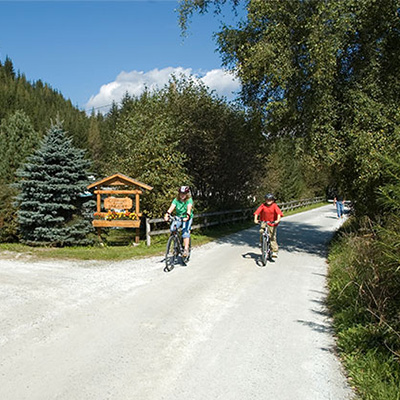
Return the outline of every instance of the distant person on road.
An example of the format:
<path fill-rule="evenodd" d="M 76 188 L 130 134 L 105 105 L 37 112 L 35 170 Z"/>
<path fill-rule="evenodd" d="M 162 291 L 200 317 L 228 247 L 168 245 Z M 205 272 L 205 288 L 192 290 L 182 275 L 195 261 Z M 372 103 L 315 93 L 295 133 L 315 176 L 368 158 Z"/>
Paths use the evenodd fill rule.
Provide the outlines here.
<path fill-rule="evenodd" d="M 341 194 L 337 194 L 334 198 L 334 205 L 336 206 L 337 216 L 338 219 L 343 218 L 344 218 L 344 198 Z"/>
<path fill-rule="evenodd" d="M 183 257 L 187 257 L 189 252 L 190 235 L 190 231 L 193 219 L 193 200 L 191 195 L 189 186 L 181 186 L 178 191 L 176 198 L 174 198 L 171 204 L 164 217 L 164 220 L 167 221 L 171 215 L 176 208 L 176 215 L 181 218 L 181 221 L 177 221 L 171 224 L 171 231 L 178 229 L 182 226 L 182 234 L 184 249 Z"/>
<path fill-rule="evenodd" d="M 283 215 L 283 213 L 275 202 L 275 198 L 274 195 L 269 193 L 265 195 L 265 201 L 257 209 L 254 213 L 254 221 L 257 225 L 261 221 L 260 234 L 260 240 L 266 225 L 270 236 L 271 242 L 272 257 L 277 257 L 278 253 L 277 232 L 277 228 Z"/>

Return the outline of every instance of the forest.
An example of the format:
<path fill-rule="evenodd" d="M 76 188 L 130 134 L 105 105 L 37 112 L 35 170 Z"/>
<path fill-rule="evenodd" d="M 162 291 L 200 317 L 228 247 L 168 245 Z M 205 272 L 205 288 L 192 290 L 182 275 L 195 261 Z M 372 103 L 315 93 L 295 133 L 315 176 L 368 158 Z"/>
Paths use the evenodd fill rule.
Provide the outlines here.
<path fill-rule="evenodd" d="M 65 190 L 68 206 L 55 207 L 55 201 L 43 212 L 44 226 L 37 227 L 42 234 L 32 237 L 32 206 L 26 196 L 38 190 L 35 202 L 48 195 L 38 181 L 38 165 L 48 165 L 51 143 L 61 143 L 59 156 L 65 160 L 64 147 L 85 173 L 69 170 L 59 178 L 66 186 L 75 185 L 75 193 L 84 187 L 90 176 L 99 178 L 119 172 L 152 186 L 154 190 L 142 197 L 146 216 L 161 216 L 180 184 L 190 185 L 196 201 L 196 212 L 252 206 L 267 192 L 274 192 L 279 201 L 322 195 L 329 197 L 340 191 L 352 204 L 352 217 L 335 238 L 331 248 L 328 304 L 335 320 L 340 349 L 361 396 L 366 399 L 398 399 L 400 376 L 400 8 L 399 0 L 308 0 L 304 1 L 258 0 L 181 0 L 178 19 L 183 33 L 189 31 L 191 18 L 195 13 L 220 12 L 222 7 L 246 5 L 246 16 L 235 27 L 225 23 L 215 35 L 223 66 L 235 73 L 242 83 L 240 98 L 230 103 L 194 80 L 176 75 L 164 88 L 135 97 L 128 94 L 105 115 L 80 111 L 47 83 L 29 82 L 23 74 L 15 72 L 12 61 L 8 56 L 0 65 L 0 242 L 19 241 L 31 244 L 69 245 L 67 238 L 74 232 L 76 241 L 84 243 L 86 210 L 82 199 Z M 43 229 L 51 225 L 56 230 L 43 236 Z M 369 358 L 371 364 L 359 366 Z M 361 370 L 370 372 L 367 379 Z M 63 240 L 53 239 L 59 234 Z"/>
<path fill-rule="evenodd" d="M 18 221 L 18 186 L 22 175 L 28 179 L 26 168 L 32 163 L 31 158 L 42 152 L 49 134 L 55 130 L 62 129 L 74 148 L 84 151 L 87 162 L 86 178 L 99 179 L 119 172 L 152 186 L 155 190 L 143 196 L 142 206 L 147 216 L 161 216 L 181 184 L 189 185 L 196 200 L 196 211 L 200 212 L 251 206 L 268 191 L 273 191 L 281 201 L 324 194 L 328 183 L 328 170 L 315 171 L 302 156 L 298 141 L 285 138 L 266 138 L 262 133 L 262 118 L 259 112 L 225 101 L 196 80 L 183 77 L 173 77 L 166 87 L 134 97 L 126 94 L 119 105 L 114 104 L 106 115 L 93 112 L 89 115 L 75 108 L 49 85 L 41 82 L 28 82 L 24 74 L 16 74 L 11 59 L 7 58 L 0 66 L 0 100 L 2 113 L 0 117 L 0 161 L 2 173 L 0 180 L 2 200 L 0 206 L 0 241 L 24 241 Z M 65 225 L 81 212 L 72 212 L 60 222 L 52 221 L 57 225 Z M 51 162 L 62 164 L 66 154 L 60 149 L 59 159 Z M 46 193 L 38 197 L 38 203 L 45 203 Z M 59 211 L 48 209 L 41 217 Z M 41 171 L 46 168 L 46 161 L 42 160 Z M 50 182 L 43 182 L 43 186 L 49 187 Z M 60 245 L 53 241 L 49 239 L 49 244 Z M 46 243 L 39 239 L 37 245 Z M 55 172 L 48 172 L 49 179 Z"/>

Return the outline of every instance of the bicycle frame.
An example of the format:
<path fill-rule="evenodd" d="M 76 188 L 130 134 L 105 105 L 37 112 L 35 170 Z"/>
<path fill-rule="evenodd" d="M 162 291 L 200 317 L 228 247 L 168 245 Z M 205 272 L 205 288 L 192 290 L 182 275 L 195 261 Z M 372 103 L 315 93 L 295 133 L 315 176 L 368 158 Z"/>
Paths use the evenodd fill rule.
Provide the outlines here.
<path fill-rule="evenodd" d="M 268 221 L 265 221 L 266 225 L 263 229 L 262 237 L 261 260 L 264 267 L 266 265 L 268 260 L 271 260 L 271 253 L 272 255 L 271 248 L 271 241 L 270 236 L 268 230 Z"/>
<path fill-rule="evenodd" d="M 171 271 L 174 267 L 179 257 L 181 257 L 182 262 L 185 267 L 189 260 L 191 251 L 191 240 L 189 243 L 189 254 L 185 257 L 183 257 L 184 248 L 183 243 L 183 239 L 179 228 L 175 226 L 176 228 L 171 231 L 170 236 L 167 243 L 166 252 L 165 258 L 166 266 L 164 270 L 167 272 Z M 183 222 L 182 218 L 175 216 L 170 216 L 169 220 L 171 224 L 175 222 Z"/>

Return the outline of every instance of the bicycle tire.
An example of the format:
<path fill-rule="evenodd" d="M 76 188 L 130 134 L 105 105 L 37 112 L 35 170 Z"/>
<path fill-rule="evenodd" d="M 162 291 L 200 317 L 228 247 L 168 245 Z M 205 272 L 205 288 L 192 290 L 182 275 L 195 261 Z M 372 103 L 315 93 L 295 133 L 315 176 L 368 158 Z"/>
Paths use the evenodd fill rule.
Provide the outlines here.
<path fill-rule="evenodd" d="M 267 245 L 266 258 L 268 262 L 268 260 L 271 261 L 272 259 L 271 242 L 269 235 L 267 241 L 266 247 Z"/>
<path fill-rule="evenodd" d="M 263 233 L 262 240 L 261 257 L 261 259 L 263 266 L 266 266 L 267 262 L 268 254 L 268 241 L 264 234 Z"/>
<path fill-rule="evenodd" d="M 176 248 L 177 250 L 177 245 L 176 240 L 174 236 L 170 236 L 168 240 L 166 248 L 165 261 L 166 267 L 165 265 L 165 270 L 167 271 L 171 271 L 174 267 L 176 263 L 177 259 L 177 253 Z"/>

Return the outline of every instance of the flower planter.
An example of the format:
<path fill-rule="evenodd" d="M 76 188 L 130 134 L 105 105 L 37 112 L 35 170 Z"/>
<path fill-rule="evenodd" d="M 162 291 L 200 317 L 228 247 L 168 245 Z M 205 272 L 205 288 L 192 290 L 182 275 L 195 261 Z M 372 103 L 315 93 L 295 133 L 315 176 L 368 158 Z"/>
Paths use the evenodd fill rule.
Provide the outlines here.
<path fill-rule="evenodd" d="M 118 227 L 135 228 L 139 228 L 140 226 L 140 220 L 93 220 L 93 226 L 96 227 Z"/>

